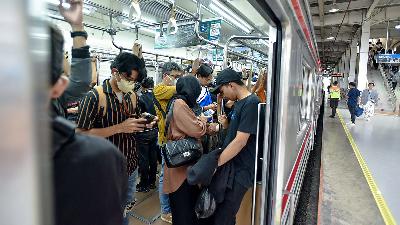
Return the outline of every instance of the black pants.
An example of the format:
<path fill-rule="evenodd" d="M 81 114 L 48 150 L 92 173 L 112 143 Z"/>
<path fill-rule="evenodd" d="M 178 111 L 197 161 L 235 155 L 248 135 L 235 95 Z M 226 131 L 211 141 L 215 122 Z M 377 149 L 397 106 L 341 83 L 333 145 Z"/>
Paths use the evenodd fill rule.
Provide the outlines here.
<path fill-rule="evenodd" d="M 157 154 L 158 150 L 157 139 L 147 142 L 137 142 L 139 170 L 140 176 L 140 181 L 139 186 L 146 187 L 147 187 L 151 184 L 155 184 L 156 179 L 157 167 Z"/>
<path fill-rule="evenodd" d="M 393 91 L 394 89 L 395 91 L 397 84 L 397 82 L 392 82 Z"/>
<path fill-rule="evenodd" d="M 356 115 L 355 110 L 356 112 L 356 106 L 352 106 L 348 105 L 348 108 L 351 115 L 351 122 L 354 123 L 355 123 Z"/>
<path fill-rule="evenodd" d="M 178 190 L 170 194 L 169 195 L 169 199 L 171 208 L 172 218 L 173 225 L 199 225 L 199 221 L 195 213 L 195 205 L 198 197 L 200 193 L 198 186 L 193 186 L 188 184 L 186 179 Z"/>
<path fill-rule="evenodd" d="M 227 190 L 225 194 L 224 200 L 222 203 L 218 204 L 215 213 L 211 217 L 204 220 L 202 224 L 213 225 L 236 225 L 236 214 L 238 213 L 243 198 L 248 189 L 239 183 L 235 182 L 232 188 Z"/>
<path fill-rule="evenodd" d="M 336 115 L 336 110 L 338 106 L 339 100 L 340 99 L 335 99 L 331 98 L 330 101 L 330 107 L 332 108 L 332 112 L 331 116 L 335 117 L 334 116 Z"/>

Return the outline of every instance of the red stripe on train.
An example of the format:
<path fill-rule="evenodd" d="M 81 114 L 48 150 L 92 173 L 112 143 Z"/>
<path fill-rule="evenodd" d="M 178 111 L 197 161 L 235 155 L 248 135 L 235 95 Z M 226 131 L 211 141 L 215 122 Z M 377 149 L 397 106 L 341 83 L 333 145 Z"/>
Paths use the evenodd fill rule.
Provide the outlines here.
<path fill-rule="evenodd" d="M 302 158 L 303 158 L 303 156 L 306 144 L 311 132 L 312 125 L 310 125 L 309 129 L 305 138 L 302 144 L 302 146 L 296 160 L 296 162 L 291 173 L 290 177 L 285 189 L 285 192 L 291 191 L 291 190 L 293 186 L 296 175 Z M 283 214 L 285 208 L 286 208 L 288 201 L 288 194 L 284 194 L 282 201 L 281 214 Z"/>
<path fill-rule="evenodd" d="M 306 39 L 309 45 L 310 49 L 315 61 L 318 63 L 319 62 L 314 45 L 312 41 L 310 32 L 307 25 L 306 24 L 302 10 L 300 5 L 299 0 L 291 0 L 292 6 L 295 12 L 297 18 L 304 33 L 306 37 Z"/>

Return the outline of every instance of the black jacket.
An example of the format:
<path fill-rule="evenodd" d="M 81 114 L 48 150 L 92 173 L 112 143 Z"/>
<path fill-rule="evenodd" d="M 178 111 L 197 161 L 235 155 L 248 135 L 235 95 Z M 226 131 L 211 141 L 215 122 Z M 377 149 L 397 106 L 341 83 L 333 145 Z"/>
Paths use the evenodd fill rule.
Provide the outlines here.
<path fill-rule="evenodd" d="M 126 162 L 124 157 L 114 145 L 102 138 L 76 134 L 74 126 L 68 121 L 61 117 L 55 117 L 52 122 L 52 135 L 54 190 L 55 219 L 56 225 L 87 225 L 91 224 L 102 225 L 115 225 L 122 224 L 123 212 L 127 188 Z"/>

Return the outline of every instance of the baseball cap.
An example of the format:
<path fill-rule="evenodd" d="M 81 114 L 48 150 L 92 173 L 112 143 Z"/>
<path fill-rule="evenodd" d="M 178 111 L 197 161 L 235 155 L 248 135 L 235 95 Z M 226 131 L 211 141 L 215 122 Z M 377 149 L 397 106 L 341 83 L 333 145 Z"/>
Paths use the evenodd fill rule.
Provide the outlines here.
<path fill-rule="evenodd" d="M 216 79 L 216 85 L 213 89 L 209 90 L 214 94 L 218 94 L 220 91 L 220 87 L 225 84 L 236 81 L 240 81 L 242 80 L 242 76 L 241 73 L 239 73 L 229 68 L 222 70 L 219 74 Z"/>

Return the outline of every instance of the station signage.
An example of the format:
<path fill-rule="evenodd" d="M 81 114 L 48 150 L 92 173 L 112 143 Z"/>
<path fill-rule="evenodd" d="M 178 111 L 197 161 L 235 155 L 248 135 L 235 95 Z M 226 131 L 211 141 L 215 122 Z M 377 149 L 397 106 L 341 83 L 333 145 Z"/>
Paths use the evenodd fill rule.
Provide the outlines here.
<path fill-rule="evenodd" d="M 167 27 L 163 28 L 162 36 L 161 34 L 161 30 L 159 29 L 156 30 L 155 41 L 155 49 L 181 48 L 184 47 L 196 46 L 201 44 L 199 39 L 196 35 L 194 30 L 195 28 L 195 23 L 193 22 L 178 25 L 178 33 L 171 35 L 167 34 Z M 221 24 L 222 20 L 219 18 L 213 19 L 201 22 L 199 27 L 200 35 L 208 40 L 218 43 L 220 39 L 221 35 Z"/>
<path fill-rule="evenodd" d="M 378 64 L 379 63 L 400 63 L 400 54 L 378 54 L 376 58 Z"/>

